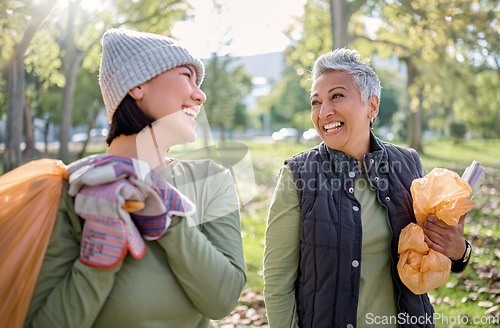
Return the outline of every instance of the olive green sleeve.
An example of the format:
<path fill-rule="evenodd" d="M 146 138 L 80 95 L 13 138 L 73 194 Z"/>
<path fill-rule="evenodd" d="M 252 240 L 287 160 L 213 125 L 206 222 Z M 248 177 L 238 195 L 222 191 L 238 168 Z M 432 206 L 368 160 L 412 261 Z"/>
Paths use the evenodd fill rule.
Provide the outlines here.
<path fill-rule="evenodd" d="M 172 222 L 166 233 L 158 241 L 166 253 L 169 265 L 186 294 L 199 312 L 212 319 L 221 319 L 230 313 L 235 307 L 246 282 L 245 269 L 240 228 L 238 202 L 234 186 L 234 182 L 229 172 L 225 174 L 219 174 L 207 189 L 208 196 L 203 207 L 203 225 L 190 225 L 188 218 L 173 217 Z"/>
<path fill-rule="evenodd" d="M 267 221 L 264 257 L 264 294 L 268 319 L 271 328 L 284 327 L 298 327 L 298 318 L 296 309 L 295 284 L 298 275 L 300 244 L 299 234 L 300 212 L 300 204 L 292 173 L 289 167 L 285 166 L 281 169 L 275 191 L 272 198 Z"/>
<path fill-rule="evenodd" d="M 82 225 L 79 218 L 73 210 L 73 200 L 67 193 L 67 183 L 63 189 L 58 214 L 38 279 L 24 326 L 29 327 L 91 327 L 114 284 L 115 273 L 120 269 L 121 264 L 113 269 L 107 270 L 90 267 L 83 264 L 79 261 L 79 255 Z"/>

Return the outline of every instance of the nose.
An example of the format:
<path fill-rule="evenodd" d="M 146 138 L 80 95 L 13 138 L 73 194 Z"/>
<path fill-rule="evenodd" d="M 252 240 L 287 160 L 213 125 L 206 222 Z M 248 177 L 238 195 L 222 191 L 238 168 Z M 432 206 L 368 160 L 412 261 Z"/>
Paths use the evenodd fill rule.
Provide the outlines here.
<path fill-rule="evenodd" d="M 197 86 L 192 95 L 193 100 L 199 105 L 201 106 L 206 100 L 206 94 L 202 91 L 200 87 Z"/>
<path fill-rule="evenodd" d="M 332 105 L 328 102 L 326 102 L 322 104 L 319 115 L 320 119 L 325 119 L 329 117 L 330 116 L 335 114 L 335 110 L 334 110 Z"/>

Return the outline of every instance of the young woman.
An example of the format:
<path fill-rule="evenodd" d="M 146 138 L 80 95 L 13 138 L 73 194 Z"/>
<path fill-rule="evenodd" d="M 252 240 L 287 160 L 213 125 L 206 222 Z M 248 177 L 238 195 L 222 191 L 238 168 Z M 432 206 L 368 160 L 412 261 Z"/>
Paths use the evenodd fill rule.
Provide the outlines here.
<path fill-rule="evenodd" d="M 375 319 L 385 327 L 433 327 L 433 309 L 426 294 L 416 296 L 400 281 L 396 267 L 398 260 L 398 240 L 401 229 L 415 220 L 410 192 L 411 182 L 424 174 L 418 154 L 414 151 L 383 142 L 373 135 L 370 128 L 379 111 L 380 82 L 372 68 L 362 61 L 355 50 L 339 49 L 317 58 L 312 71 L 311 118 L 323 142 L 310 150 L 288 159 L 281 170 L 276 190 L 272 199 L 267 224 L 264 260 L 264 294 L 270 327 L 373 327 Z M 463 237 L 463 216 L 457 226 L 448 226 L 435 217 L 429 216 L 423 228 L 428 246 L 452 259 L 452 272 L 464 270 L 468 260 L 466 249 L 468 244 Z"/>
<path fill-rule="evenodd" d="M 70 182 L 65 185 L 58 214 L 24 327 L 208 327 L 210 319 L 224 318 L 234 308 L 246 281 L 241 239 L 238 206 L 233 180 L 228 170 L 211 161 L 182 161 L 165 158 L 165 152 L 174 144 L 192 142 L 195 138 L 195 119 L 206 97 L 200 88 L 204 75 L 204 65 L 185 49 L 165 36 L 113 28 L 104 34 L 99 83 L 111 126 L 107 141 L 109 145 L 108 154 L 86 158 L 69 166 Z M 144 203 L 127 215 L 123 209 L 124 201 L 138 201 Z"/>

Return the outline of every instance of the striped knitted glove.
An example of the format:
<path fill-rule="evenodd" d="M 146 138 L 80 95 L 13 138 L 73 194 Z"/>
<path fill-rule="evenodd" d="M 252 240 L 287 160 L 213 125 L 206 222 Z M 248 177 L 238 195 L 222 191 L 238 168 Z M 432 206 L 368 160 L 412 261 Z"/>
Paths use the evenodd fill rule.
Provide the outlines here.
<path fill-rule="evenodd" d="M 131 220 L 130 215 L 122 208 L 126 200 L 139 200 L 141 196 L 137 189 L 127 180 L 121 179 L 112 183 L 96 186 L 84 186 L 75 197 L 75 210 L 84 220 L 80 253 L 80 262 L 90 266 L 106 269 L 115 267 L 123 260 L 129 250 L 133 258 L 140 259 L 144 256 L 146 249 L 145 245 L 137 229 Z"/>
<path fill-rule="evenodd" d="M 135 159 L 110 155 L 96 155 L 76 162 L 68 167 L 70 187 L 69 194 L 75 195 L 75 211 L 86 220 L 83 233 L 81 254 L 80 258 L 82 262 L 97 267 L 110 268 L 118 264 L 125 256 L 128 248 L 133 256 L 139 260 L 145 253 L 145 244 L 138 234 L 138 230 L 146 240 L 155 240 L 162 236 L 170 224 L 172 215 L 186 216 L 195 213 L 194 204 L 144 163 Z"/>
<path fill-rule="evenodd" d="M 166 206 L 163 212 L 153 206 L 147 206 L 142 210 L 132 213 L 132 219 L 143 236 L 147 240 L 154 240 L 159 238 L 164 234 L 171 222 L 171 217 L 175 215 L 184 217 L 195 213 L 195 206 L 190 200 L 175 188 L 164 180 L 156 172 L 152 171 L 146 180 L 147 182 L 160 198 L 162 203 Z M 136 186 L 141 183 L 135 182 Z"/>
<path fill-rule="evenodd" d="M 132 213 L 132 218 L 140 232 L 146 240 L 154 240 L 159 238 L 165 233 L 171 222 L 172 215 L 187 216 L 195 213 L 195 206 L 191 201 L 174 187 L 168 183 L 157 173 L 148 166 L 144 166 L 145 163 L 132 158 L 109 155 L 104 156 L 96 157 L 91 164 L 92 170 L 75 179 L 74 184 L 78 179 L 80 183 L 91 184 L 102 181 L 103 177 L 107 177 L 114 176 L 114 179 L 126 178 L 139 190 L 144 197 L 143 201 L 145 205 L 143 209 Z"/>
<path fill-rule="evenodd" d="M 70 176 L 69 180 L 70 184 L 69 194 L 75 196 L 83 186 L 95 186 L 113 182 L 119 179 L 128 179 L 126 178 L 138 179 L 138 175 L 134 166 L 134 159 L 112 155 L 103 154 L 101 155 L 94 155 L 86 157 L 69 165 L 67 171 Z M 135 163 L 139 163 L 136 159 Z"/>

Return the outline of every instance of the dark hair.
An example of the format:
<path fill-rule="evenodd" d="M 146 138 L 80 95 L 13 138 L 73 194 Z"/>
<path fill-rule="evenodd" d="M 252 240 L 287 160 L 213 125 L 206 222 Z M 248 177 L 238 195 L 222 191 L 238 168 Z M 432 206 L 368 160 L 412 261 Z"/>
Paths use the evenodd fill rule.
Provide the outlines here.
<path fill-rule="evenodd" d="M 118 107 L 113 116 L 110 126 L 106 141 L 109 147 L 113 139 L 121 135 L 132 135 L 138 133 L 147 126 L 154 122 L 154 119 L 141 110 L 134 99 L 128 94 L 127 94 Z"/>

